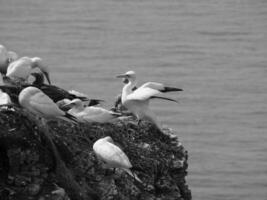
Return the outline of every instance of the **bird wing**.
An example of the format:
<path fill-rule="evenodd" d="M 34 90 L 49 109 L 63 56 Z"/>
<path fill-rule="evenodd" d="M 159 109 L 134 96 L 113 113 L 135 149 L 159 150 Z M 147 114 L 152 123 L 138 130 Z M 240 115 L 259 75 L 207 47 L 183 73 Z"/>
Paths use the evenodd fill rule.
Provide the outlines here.
<path fill-rule="evenodd" d="M 85 109 L 80 114 L 85 121 L 87 121 L 91 122 L 91 121 L 103 123 L 107 122 L 114 118 L 115 118 L 112 111 L 109 111 L 103 108 L 97 107 L 88 107 Z"/>
<path fill-rule="evenodd" d="M 131 168 L 132 166 L 127 156 L 120 148 L 113 144 L 109 142 L 105 141 L 105 142 L 98 143 L 94 149 L 97 155 L 107 164 L 111 167 L 126 168 Z"/>
<path fill-rule="evenodd" d="M 35 94 L 29 99 L 29 105 L 31 105 L 32 109 L 33 109 L 39 112 L 40 113 L 44 114 L 46 116 L 51 116 L 55 117 L 65 115 L 65 112 L 59 109 L 58 107 L 48 96 L 41 92 L 39 92 Z"/>
<path fill-rule="evenodd" d="M 84 97 L 89 98 L 89 96 L 85 94 L 74 90 L 67 91 L 69 92 L 69 93 L 74 95 L 78 97 Z"/>
<path fill-rule="evenodd" d="M 147 87 L 143 87 L 141 86 L 129 95 L 127 96 L 127 100 L 145 100 L 149 99 L 153 96 L 160 94 L 161 92 L 155 89 Z"/>
<path fill-rule="evenodd" d="M 120 115 L 120 113 L 117 113 L 110 110 L 108 110 L 104 108 L 92 106 L 89 106 L 85 108 L 83 112 L 87 113 L 89 115 Z"/>
<path fill-rule="evenodd" d="M 160 91 L 164 89 L 165 88 L 164 84 L 155 82 L 148 82 L 144 84 L 140 87 L 143 88 L 149 88 L 154 89 Z"/>
<path fill-rule="evenodd" d="M 67 92 L 67 91 L 63 89 L 53 85 L 49 85 L 43 84 L 44 85 L 36 86 L 41 90 L 55 102 L 57 102 L 63 99 L 73 99 L 73 95 L 69 94 L 69 92 Z"/>
<path fill-rule="evenodd" d="M 105 113 L 106 110 L 102 108 L 98 107 L 90 106 L 91 107 L 86 107 L 83 112 L 88 115 L 99 115 Z"/>
<path fill-rule="evenodd" d="M 182 91 L 183 91 L 183 89 L 179 89 L 181 88 L 167 86 L 161 83 L 153 82 L 148 82 L 144 84 L 140 87 L 147 88 L 149 88 L 157 90 L 163 93 L 169 92 Z"/>

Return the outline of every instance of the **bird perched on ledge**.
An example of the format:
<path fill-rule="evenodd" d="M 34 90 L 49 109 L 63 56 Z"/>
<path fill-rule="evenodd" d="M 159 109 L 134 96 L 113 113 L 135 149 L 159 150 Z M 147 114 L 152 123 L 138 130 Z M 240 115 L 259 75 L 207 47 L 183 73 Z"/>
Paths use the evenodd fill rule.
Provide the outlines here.
<path fill-rule="evenodd" d="M 51 119 L 60 118 L 67 121 L 71 121 L 77 123 L 77 121 L 75 117 L 59 109 L 57 105 L 46 95 L 39 89 L 35 87 L 30 86 L 22 90 L 19 95 L 19 104 L 24 108 L 31 112 L 31 113 L 44 118 L 47 119 Z"/>
<path fill-rule="evenodd" d="M 121 115 L 122 114 L 118 113 L 99 107 L 91 106 L 85 107 L 80 99 L 74 99 L 62 107 L 65 107 L 70 106 L 71 108 L 72 109 L 68 110 L 68 113 L 74 116 L 78 119 L 83 122 L 96 122 L 103 123 L 110 122 Z"/>
<path fill-rule="evenodd" d="M 6 93 L 4 92 L 0 89 L 0 105 L 6 105 L 11 104 L 12 101 L 11 100 L 10 96 Z"/>
<path fill-rule="evenodd" d="M 123 87 L 121 100 L 123 105 L 137 117 L 139 123 L 141 119 L 146 119 L 148 120 L 157 126 L 159 130 L 161 130 L 161 126 L 157 119 L 156 115 L 149 109 L 149 103 L 150 99 L 156 99 L 154 98 L 161 99 L 176 102 L 178 102 L 175 100 L 170 98 L 159 96 L 160 95 L 164 93 L 178 91 L 183 91 L 182 89 L 178 88 L 165 86 L 164 84 L 160 83 L 152 82 L 148 82 L 144 84 L 135 90 L 133 92 L 133 88 L 136 87 L 137 82 L 136 79 L 136 73 L 133 71 L 129 71 L 124 74 L 118 75 L 117 78 L 121 78 L 128 79 L 128 83 Z"/>
<path fill-rule="evenodd" d="M 0 73 L 3 75 L 5 75 L 7 71 L 8 66 L 11 62 L 15 61 L 18 57 L 18 56 L 15 52 L 11 51 L 7 51 L 6 47 L 0 44 Z"/>
<path fill-rule="evenodd" d="M 133 173 L 130 169 L 133 167 L 129 159 L 125 153 L 117 146 L 114 143 L 111 137 L 109 136 L 102 138 L 97 140 L 93 145 L 93 149 L 98 159 L 104 162 L 106 168 L 118 168 L 122 169 L 141 183 L 143 182 L 138 178 L 136 174 Z"/>
<path fill-rule="evenodd" d="M 41 72 L 45 75 L 47 80 L 49 84 L 51 84 L 49 75 L 49 71 L 48 66 L 44 65 L 42 59 L 38 57 L 31 58 L 27 57 L 23 57 L 9 64 L 9 67 L 8 65 L 6 76 L 10 78 L 10 79 L 14 79 L 16 81 L 18 80 L 22 82 L 27 82 L 28 79 L 34 68 L 39 68 Z"/>

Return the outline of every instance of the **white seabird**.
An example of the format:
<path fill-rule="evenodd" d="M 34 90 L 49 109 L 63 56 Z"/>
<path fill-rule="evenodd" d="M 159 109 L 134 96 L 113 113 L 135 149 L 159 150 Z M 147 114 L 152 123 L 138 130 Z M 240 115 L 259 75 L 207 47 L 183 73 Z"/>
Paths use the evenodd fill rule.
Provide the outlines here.
<path fill-rule="evenodd" d="M 69 121 L 76 122 L 76 118 L 73 116 L 59 109 L 57 105 L 46 95 L 39 89 L 35 87 L 30 86 L 22 90 L 19 95 L 19 102 L 21 106 L 29 111 L 33 114 L 37 115 L 46 119 L 53 119 L 58 118 Z"/>
<path fill-rule="evenodd" d="M 99 159 L 104 162 L 106 168 L 118 168 L 122 169 L 132 176 L 137 180 L 140 182 L 142 182 L 130 169 L 133 167 L 129 159 L 125 153 L 117 146 L 114 143 L 111 137 L 109 136 L 102 138 L 97 140 L 93 145 L 93 149 L 98 159 Z"/>
<path fill-rule="evenodd" d="M 75 99 L 71 101 L 63 106 L 64 107 L 70 106 L 71 108 L 72 109 L 68 110 L 68 113 L 74 116 L 81 121 L 86 122 L 95 122 L 104 123 L 109 122 L 118 117 L 122 115 L 120 113 L 116 113 L 112 111 L 99 107 L 91 106 L 84 107 L 83 102 L 79 99 Z"/>
<path fill-rule="evenodd" d="M 149 109 L 149 100 L 155 98 L 167 100 L 177 102 L 177 101 L 172 99 L 160 96 L 156 96 L 167 92 L 178 91 L 184 91 L 181 89 L 172 87 L 168 87 L 161 83 L 152 82 L 148 82 L 144 84 L 135 90 L 133 92 L 133 88 L 136 87 L 137 82 L 136 79 L 136 73 L 133 71 L 129 71 L 124 74 L 118 75 L 117 78 L 121 78 L 128 79 L 128 83 L 123 87 L 122 92 L 122 98 L 121 96 L 122 105 L 124 106 L 137 117 L 139 123 L 141 119 L 146 119 L 153 123 L 154 124 L 161 130 L 161 126 L 157 119 L 156 115 Z"/>
<path fill-rule="evenodd" d="M 18 58 L 18 56 L 15 52 L 11 51 L 7 51 L 6 47 L 0 44 L 0 73 L 5 75 L 9 64 L 10 63 L 14 61 Z"/>
<path fill-rule="evenodd" d="M 12 79 L 16 79 L 24 81 L 27 81 L 31 73 L 34 68 L 39 68 L 42 73 L 46 76 L 47 81 L 51 84 L 49 76 L 49 71 L 48 66 L 44 65 L 41 58 L 37 57 L 31 58 L 27 57 L 23 57 L 9 64 L 9 67 L 8 65 L 6 76 Z"/>
<path fill-rule="evenodd" d="M 13 103 L 12 102 L 10 97 L 7 93 L 3 92 L 0 88 L 0 105 L 5 105 Z"/>

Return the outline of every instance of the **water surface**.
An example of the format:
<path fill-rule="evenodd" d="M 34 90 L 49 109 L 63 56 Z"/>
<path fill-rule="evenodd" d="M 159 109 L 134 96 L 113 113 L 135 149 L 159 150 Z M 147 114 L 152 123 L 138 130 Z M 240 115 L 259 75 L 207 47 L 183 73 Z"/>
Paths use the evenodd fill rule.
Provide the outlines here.
<path fill-rule="evenodd" d="M 122 83 L 114 76 L 131 69 L 137 72 L 140 84 L 148 80 L 166 83 L 183 88 L 185 92 L 170 95 L 179 100 L 179 104 L 158 101 L 151 103 L 161 122 L 175 130 L 189 153 L 189 174 L 187 179 L 195 200 L 260 200 L 267 199 L 267 122 L 267 78 L 267 1 L 263 0 L 164 0 L 130 0 L 91 1 L 85 0 L 68 1 L 64 0 L 51 1 L 39 0 L 0 0 L 0 42 L 23 56 L 41 56 L 50 66 L 53 83 L 67 89 L 76 89 L 89 94 L 93 97 L 107 99 L 107 107 L 111 106 L 115 96 L 121 91 Z"/>

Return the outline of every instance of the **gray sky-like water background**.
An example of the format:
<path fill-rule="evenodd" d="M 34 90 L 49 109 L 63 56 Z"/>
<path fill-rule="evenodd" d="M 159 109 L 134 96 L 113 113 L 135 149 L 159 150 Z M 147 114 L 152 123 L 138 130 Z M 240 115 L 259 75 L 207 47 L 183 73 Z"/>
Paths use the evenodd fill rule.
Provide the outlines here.
<path fill-rule="evenodd" d="M 156 81 L 183 88 L 184 92 L 174 94 L 170 96 L 179 100 L 179 104 L 159 101 L 152 102 L 152 107 L 164 125 L 174 129 L 184 146 L 189 152 L 189 172 L 187 180 L 195 200 L 267 200 L 267 28 L 267 0 L 261 0 L 96 0 L 58 0 L 54 1 L 38 0 L 0 0 L 0 42 L 10 49 L 15 51 L 21 56 L 39 56 L 50 66 L 52 83 L 66 89 L 76 89 L 91 96 L 105 99 L 107 109 L 111 106 L 116 95 L 121 92 L 122 82 L 114 77 L 129 70 L 135 70 L 138 76 L 139 84 L 149 81 Z"/>

